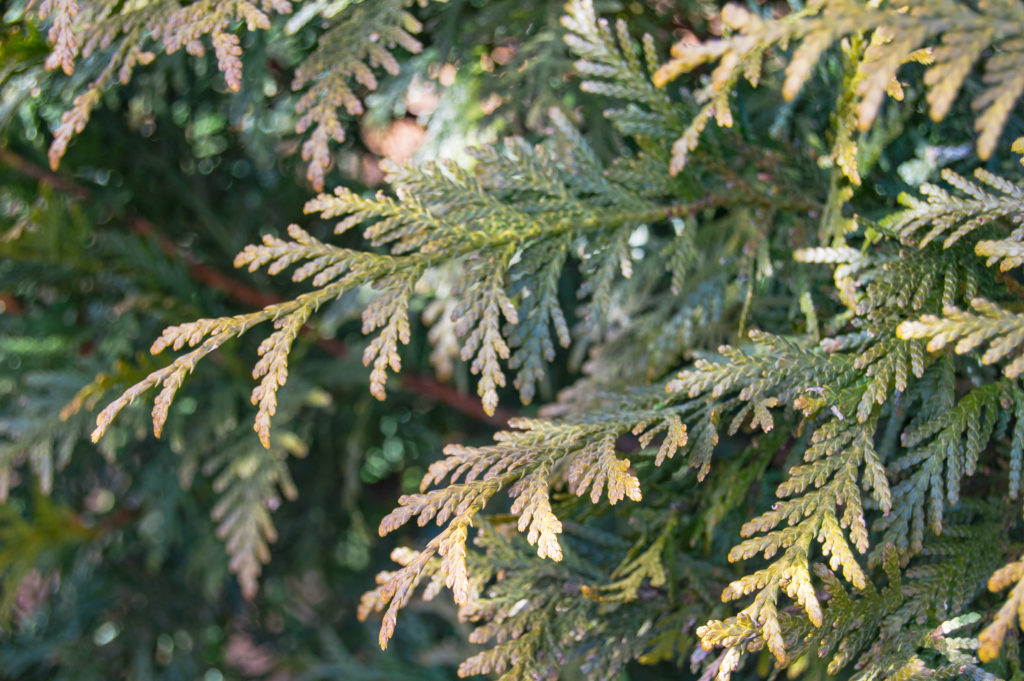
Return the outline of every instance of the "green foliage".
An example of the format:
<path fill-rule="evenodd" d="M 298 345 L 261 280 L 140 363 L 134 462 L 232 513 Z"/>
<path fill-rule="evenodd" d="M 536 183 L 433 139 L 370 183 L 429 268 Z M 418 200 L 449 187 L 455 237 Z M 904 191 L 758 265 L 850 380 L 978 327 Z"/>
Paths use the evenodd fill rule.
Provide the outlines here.
<path fill-rule="evenodd" d="M 104 116 L 114 72 L 152 117 L 179 67 L 168 55 L 183 47 L 197 58 L 209 38 L 219 74 L 189 103 L 238 135 L 247 152 L 298 131 L 313 199 L 279 210 L 267 196 L 297 183 L 274 165 L 301 145 L 281 144 L 239 213 L 232 183 L 202 211 L 201 247 L 281 291 L 279 298 L 219 274 L 137 216 L 142 178 L 104 210 L 76 183 L 96 170 L 78 160 L 79 176 L 54 175 L 22 160 L 20 173 L 66 191 L 63 197 L 28 183 L 4 189 L 1 294 L 15 321 L 0 350 L 14 377 L 0 382 L 0 493 L 24 509 L 24 466 L 43 490 L 86 509 L 79 515 L 38 496 L 30 519 L 12 511 L 3 543 L 37 550 L 0 549 L 7 603 L 32 574 L 89 588 L 78 566 L 91 548 L 105 565 L 131 562 L 118 550 L 142 541 L 155 571 L 178 540 L 157 517 L 189 515 L 174 531 L 228 552 L 219 574 L 208 550 L 176 580 L 206 574 L 211 609 L 218 609 L 230 571 L 242 597 L 224 611 L 262 613 L 276 602 L 304 623 L 318 617 L 305 592 L 337 593 L 347 620 L 318 622 L 320 641 L 380 613 L 379 647 L 405 635 L 424 649 L 444 637 L 459 656 L 443 660 L 462 676 L 492 674 L 507 680 L 557 678 L 573 665 L 587 678 L 677 677 L 685 664 L 700 679 L 765 676 L 771 663 L 792 677 L 878 679 L 1019 678 L 1024 604 L 1020 497 L 1024 446 L 1023 188 L 1003 132 L 1020 135 L 1022 6 L 1018 1 L 817 2 L 804 6 L 613 5 L 571 0 L 556 23 L 549 3 L 507 11 L 522 35 L 495 21 L 503 4 L 381 2 L 231 3 L 47 3 L 7 20 L 51 49 L 11 53 L 10 83 L 38 77 L 59 102 L 43 69 L 98 73 L 59 118 L 16 96 L 10 138 L 38 156 L 42 136 L 24 133 L 42 116 L 55 125 L 48 156 L 54 166 L 93 113 Z M 368 147 L 374 116 L 406 115 L 393 93 L 422 86 L 433 76 L 450 86 L 476 78 L 490 110 L 445 134 L 444 93 L 420 122 L 441 141 L 485 120 L 511 134 L 454 156 L 383 162 L 383 178 L 373 177 L 348 126 L 357 124 Z M 360 570 L 371 562 L 370 518 L 405 543 L 356 606 L 342 582 L 355 577 L 297 559 L 306 523 L 325 523 L 344 563 Z M 488 445 L 471 425 L 424 409 L 417 392 L 503 426 Z M 92 439 L 107 457 L 100 476 L 83 460 L 85 421 L 100 406 Z M 144 503 L 153 471 L 175 469 L 183 488 Z M 391 513 L 360 509 L 374 483 L 390 476 Z M 418 439 L 445 444 L 440 459 L 404 457 Z M 210 215 L 252 216 L 253 228 L 219 231 Z M 156 335 L 150 354 L 178 353 L 163 363 L 132 354 L 145 333 Z M 154 388 L 151 439 L 133 405 Z M 55 298 L 86 324 L 76 332 L 56 322 Z M 551 68 L 570 64 L 572 83 L 553 96 Z M 331 643 L 341 674 L 370 672 Z M 268 62 L 257 30 L 290 43 Z M 363 345 L 361 373 L 332 335 Z M 22 613 L 11 635 L 47 640 Z M 97 288 L 56 295 L 84 271 Z M 552 98 L 542 120 L 519 92 Z M 275 122 L 253 127 L 262 102 L 272 100 Z M 425 607 L 447 619 L 444 632 L 423 623 Z M 249 95 L 244 114 L 211 114 Z M 136 227 L 126 236 L 109 229 L 110 214 Z M 195 499 L 212 521 L 199 527 L 187 500 Z M 464 21 L 466 52 L 445 32 Z M 237 94 L 206 101 L 221 78 Z M 428 362 L 454 389 L 416 372 Z M 248 345 L 248 330 L 270 325 L 259 344 Z M 276 88 L 284 68 L 297 98 Z M 479 402 L 462 398 L 474 375 Z M 908 177 L 939 172 L 944 185 Z M 422 648 L 391 646 L 401 660 Z M 288 666 L 318 679 L 315 664 Z M 389 414 L 393 403 L 406 406 L 406 421 Z M 434 598 L 447 587 L 456 610 Z"/>
<path fill-rule="evenodd" d="M 900 101 L 904 98 L 903 84 L 896 77 L 901 66 L 914 61 L 928 66 L 922 79 L 928 87 L 927 101 L 933 121 L 942 120 L 948 113 L 972 68 L 986 50 L 998 45 L 999 55 L 986 61 L 981 90 L 972 101 L 972 108 L 978 113 L 974 127 L 980 134 L 977 144 L 979 157 L 987 159 L 993 152 L 1011 110 L 1024 89 L 1024 82 L 1019 74 L 1021 45 L 1017 29 L 1022 19 L 1021 7 L 1013 1 L 985 3 L 975 6 L 953 0 L 875 4 L 852 1 L 821 1 L 779 19 L 765 20 L 737 5 L 728 5 L 722 13 L 722 21 L 736 35 L 695 45 L 681 42 L 673 48 L 673 59 L 663 65 L 654 78 L 661 85 L 708 62 L 718 62 L 704 93 L 710 101 L 679 140 L 673 152 L 673 169 L 681 168 L 711 114 L 721 126 L 732 126 L 728 97 L 741 75 L 755 88 L 759 83 L 766 51 L 775 45 L 800 42 L 786 66 L 781 92 L 786 99 L 794 99 L 809 78 L 817 61 L 835 41 L 846 36 L 868 36 L 847 85 L 854 100 L 857 126 L 861 131 L 871 128 L 886 95 Z"/>

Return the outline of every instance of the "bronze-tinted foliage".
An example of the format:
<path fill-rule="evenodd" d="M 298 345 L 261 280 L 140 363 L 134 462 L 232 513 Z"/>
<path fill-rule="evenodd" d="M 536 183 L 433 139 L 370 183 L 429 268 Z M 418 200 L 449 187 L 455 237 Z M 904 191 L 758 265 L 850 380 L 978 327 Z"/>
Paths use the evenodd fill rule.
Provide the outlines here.
<path fill-rule="evenodd" d="M 160 51 L 170 54 L 182 49 L 194 56 L 204 56 L 208 40 L 227 88 L 238 93 L 243 83 L 243 51 L 239 31 L 270 30 L 272 16 L 290 14 L 294 8 L 289 0 L 262 0 L 258 5 L 246 0 L 197 0 L 184 4 L 174 0 L 157 0 L 124 6 L 89 0 L 46 0 L 39 4 L 38 17 L 51 23 L 48 35 L 53 46 L 45 66 L 73 74 L 76 59 L 94 57 L 108 60 L 100 74 L 74 100 L 73 107 L 64 114 L 49 151 L 50 164 L 55 170 L 74 135 L 83 130 L 103 93 L 117 83 L 128 84 L 136 67 L 150 63 Z M 383 0 L 371 3 L 357 2 L 339 15 L 334 7 L 324 6 L 319 12 L 329 27 L 321 36 L 318 47 L 297 67 L 291 89 L 301 94 L 296 103 L 296 133 L 307 137 L 301 148 L 302 159 L 308 162 L 307 178 L 316 190 L 322 190 L 333 159 L 330 144 L 345 141 L 345 131 L 338 114 L 341 109 L 355 117 L 364 111 L 353 81 L 366 90 L 377 89 L 376 67 L 396 76 L 400 65 L 393 52 L 397 47 L 416 54 L 423 48 L 413 36 L 422 26 L 407 10 L 414 0 Z"/>
<path fill-rule="evenodd" d="M 1022 263 L 1021 186 L 983 169 L 973 182 L 949 170 L 942 175 L 954 192 L 926 183 L 897 203 L 870 192 L 882 143 L 872 138 L 886 94 L 899 103 L 920 89 L 934 121 L 947 116 L 961 90 L 971 90 L 979 158 L 991 158 L 1023 85 L 1020 0 L 883 3 L 825 0 L 777 17 L 728 4 L 719 14 L 723 37 L 680 42 L 664 64 L 651 35 L 635 40 L 626 21 L 601 20 L 588 0 L 571 1 L 562 22 L 584 91 L 607 100 L 613 151 L 599 154 L 570 117 L 555 110 L 540 145 L 514 138 L 474 151 L 470 165 L 441 161 L 390 170 L 391 195 L 364 196 L 344 186 L 309 201 L 306 211 L 337 222 L 336 235 L 361 228 L 362 244 L 347 249 L 318 239 L 298 225 L 243 249 L 234 264 L 309 283 L 310 291 L 252 313 L 171 326 L 151 349 L 195 347 L 134 385 L 99 414 L 96 439 L 132 400 L 158 386 L 152 422 L 159 437 L 172 400 L 196 362 L 257 324 L 273 323 L 254 367 L 255 429 L 267 451 L 249 455 L 256 474 L 235 476 L 227 463 L 223 485 L 239 516 L 217 511 L 245 591 L 251 593 L 273 531 L 251 499 L 292 493 L 270 430 L 293 341 L 321 305 L 364 287 L 363 325 L 370 392 L 380 400 L 415 330 L 410 315 L 418 296 L 434 297 L 430 338 L 445 346 L 437 363 L 451 367 L 456 353 L 475 376 L 483 410 L 494 415 L 511 369 L 522 401 L 533 400 L 561 346 L 583 365 L 585 375 L 538 418 L 516 418 L 486 446 L 451 445 L 378 528 L 383 536 L 413 521 L 441 528 L 421 549 L 395 552 L 398 569 L 381 574 L 358 614 L 385 611 L 378 641 L 386 648 L 402 610 L 423 583 L 427 597 L 448 586 L 463 618 L 478 625 L 470 639 L 493 646 L 463 663 L 461 675 L 497 672 L 509 679 L 553 677 L 567 655 L 609 678 L 630 661 L 684 660 L 696 645 L 718 652 L 704 663 L 704 678 L 729 679 L 751 654 L 766 648 L 778 666 L 800 669 L 810 652 L 829 661 L 828 674 L 856 662 L 858 679 L 986 677 L 979 664 L 996 659 L 1021 607 L 1021 563 L 1005 565 L 1021 513 L 994 499 L 1019 496 L 1024 434 L 1022 287 L 1003 273 Z M 302 130 L 312 130 L 303 152 L 318 190 L 329 162 L 326 141 L 342 137 L 337 108 L 361 112 L 347 78 L 374 87 L 370 63 L 395 72 L 391 45 L 418 50 L 406 3 L 357 4 L 296 74 Z M 170 51 L 210 36 L 229 87 L 239 83 L 238 41 L 224 27 L 241 18 L 260 28 L 271 9 L 238 2 L 165 7 L 160 31 L 147 19 L 117 24 L 122 65 L 152 58 L 138 46 L 155 37 Z M 812 138 L 788 142 L 754 127 L 731 103 L 740 78 L 794 100 L 819 76 L 826 53 L 837 55 L 842 84 L 824 98 L 833 115 Z M 66 7 L 79 23 L 53 21 L 51 67 L 71 68 L 88 11 Z M 976 640 L 946 636 L 977 621 L 978 593 L 987 577 L 991 591 L 1013 588 Z M 57 132 L 56 157 L 99 99 L 97 82 Z M 718 538 L 725 516 L 742 521 L 727 556 L 700 553 L 700 536 Z M 714 68 L 681 94 L 664 87 L 709 64 Z M 576 277 L 580 308 L 568 311 L 559 287 Z M 908 61 L 925 66 L 917 84 L 897 80 Z M 630 541 L 606 535 L 590 520 L 600 514 Z M 855 215 L 858 204 L 889 216 L 875 223 Z M 369 44 L 341 38 L 376 25 Z M 740 132 L 703 133 L 710 119 Z M 775 492 L 746 494 L 771 477 Z"/>

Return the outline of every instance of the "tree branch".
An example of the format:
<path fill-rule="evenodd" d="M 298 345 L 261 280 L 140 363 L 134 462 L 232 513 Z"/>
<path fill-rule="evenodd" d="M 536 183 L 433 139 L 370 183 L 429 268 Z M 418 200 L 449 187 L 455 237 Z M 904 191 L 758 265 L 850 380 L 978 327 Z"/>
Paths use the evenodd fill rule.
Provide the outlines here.
<path fill-rule="evenodd" d="M 278 295 L 259 290 L 203 263 L 195 255 L 179 246 L 160 232 L 153 222 L 129 209 L 126 215 L 127 224 L 133 233 L 155 240 L 163 253 L 169 258 L 183 260 L 192 278 L 242 304 L 257 308 L 263 308 L 283 301 Z M 515 412 L 499 408 L 493 416 L 488 416 L 477 399 L 439 382 L 430 375 L 402 372 L 400 388 L 408 392 L 419 394 L 431 400 L 445 405 L 465 415 L 497 427 L 504 427 Z M 91 192 L 86 188 L 25 158 L 6 148 L 0 148 L 0 162 L 16 171 L 41 183 L 46 184 L 78 200 L 85 201 L 91 198 Z M 347 345 L 335 339 L 318 337 L 315 344 L 336 358 L 348 353 Z M 310 326 L 304 326 L 304 334 L 316 334 Z"/>

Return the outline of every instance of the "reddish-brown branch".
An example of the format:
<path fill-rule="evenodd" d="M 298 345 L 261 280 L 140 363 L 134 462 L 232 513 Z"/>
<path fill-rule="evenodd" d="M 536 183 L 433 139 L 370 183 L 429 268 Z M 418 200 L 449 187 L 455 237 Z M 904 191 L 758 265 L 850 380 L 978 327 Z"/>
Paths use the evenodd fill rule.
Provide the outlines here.
<path fill-rule="evenodd" d="M 0 147 L 0 163 L 8 166 L 20 173 L 52 187 L 67 194 L 72 197 L 81 200 L 89 198 L 88 190 L 66 178 L 37 165 L 4 147 Z"/>
<path fill-rule="evenodd" d="M 280 300 L 274 296 L 267 294 L 244 284 L 202 263 L 192 254 L 180 248 L 172 241 L 160 233 L 149 220 L 129 210 L 127 218 L 130 229 L 137 234 L 154 238 L 163 252 L 170 258 L 180 258 L 185 262 L 192 277 L 198 281 L 227 295 L 238 302 L 256 307 L 264 307 Z M 37 165 L 6 148 L 0 148 L 0 163 L 5 164 L 20 173 L 47 185 L 77 200 L 88 200 L 91 196 L 89 190 L 63 176 Z"/>
<path fill-rule="evenodd" d="M 245 284 L 201 262 L 191 253 L 181 248 L 171 240 L 158 232 L 152 222 L 141 216 L 130 212 L 128 216 L 130 229 L 137 234 L 153 238 L 165 255 L 172 259 L 180 259 L 184 261 L 193 279 L 227 295 L 238 302 L 254 307 L 261 308 L 282 301 L 278 296 L 266 293 Z"/>
<path fill-rule="evenodd" d="M 162 234 L 150 220 L 130 211 L 127 217 L 129 227 L 134 233 L 154 239 L 167 258 L 184 260 L 191 277 L 207 286 L 223 293 L 237 302 L 254 307 L 261 308 L 282 301 L 279 296 L 256 289 L 201 262 L 195 255 L 179 246 Z M 436 380 L 428 375 L 404 372 L 401 379 L 402 389 L 422 395 L 435 402 L 443 404 L 459 412 L 497 427 L 504 427 L 515 414 L 511 411 L 499 408 L 494 415 L 487 415 L 478 400 Z M 89 190 L 58 174 L 41 167 L 5 148 L 0 148 L 0 162 L 23 174 L 79 200 L 90 199 Z M 336 339 L 320 337 L 316 341 L 317 345 L 333 356 L 338 357 L 347 354 L 348 347 Z M 309 327 L 304 327 L 304 334 L 316 333 Z"/>
<path fill-rule="evenodd" d="M 451 407 L 462 413 L 488 423 L 497 427 L 506 427 L 509 420 L 517 415 L 512 411 L 498 407 L 492 415 L 486 414 L 479 399 L 473 396 L 462 393 L 450 386 L 440 383 L 428 375 L 404 372 L 401 376 L 401 385 L 404 390 L 422 395 Z"/>

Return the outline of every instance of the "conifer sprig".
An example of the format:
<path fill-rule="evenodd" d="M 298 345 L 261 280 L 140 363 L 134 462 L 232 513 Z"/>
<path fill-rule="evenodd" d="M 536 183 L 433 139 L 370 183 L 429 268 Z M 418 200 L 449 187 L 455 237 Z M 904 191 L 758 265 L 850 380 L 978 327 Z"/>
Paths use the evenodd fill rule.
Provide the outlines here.
<path fill-rule="evenodd" d="M 270 517 L 271 511 L 281 503 L 282 499 L 294 500 L 299 492 L 290 476 L 286 462 L 287 452 L 282 445 L 267 449 L 253 448 L 244 453 L 236 451 L 226 452 L 209 462 L 207 468 L 211 470 L 221 469 L 214 479 L 213 488 L 220 496 L 212 511 L 212 519 L 218 523 L 216 531 L 230 557 L 229 569 L 237 575 L 243 596 L 250 600 L 255 597 L 262 568 L 270 559 L 270 544 L 277 540 L 277 532 Z M 304 449 L 292 447 L 296 453 L 303 454 Z"/>
<path fill-rule="evenodd" d="M 970 181 L 948 169 L 942 171 L 943 179 L 967 197 L 954 196 L 937 185 L 925 183 L 919 189 L 928 198 L 925 202 L 907 194 L 902 194 L 899 201 L 909 208 L 886 219 L 885 226 L 897 231 L 903 241 L 923 248 L 935 239 L 944 238 L 943 245 L 947 249 L 964 237 L 990 224 L 998 224 L 1002 218 L 1015 228 L 1024 223 L 1024 189 L 980 167 L 974 174 L 982 185 Z M 979 243 L 976 250 L 979 255 L 989 255 Z M 929 225 L 929 230 L 920 238 L 916 233 Z"/>
<path fill-rule="evenodd" d="M 642 500 L 639 478 L 632 472 L 630 461 L 617 455 L 616 439 L 632 432 L 646 444 L 662 439 L 655 464 L 660 465 L 681 450 L 690 454 L 690 465 L 706 471 L 712 443 L 705 449 L 699 442 L 691 447 L 679 411 L 672 409 L 651 409 L 648 398 L 626 400 L 634 404 L 632 411 L 622 412 L 616 404 L 600 419 L 558 422 L 515 419 L 509 425 L 517 429 L 497 434 L 495 445 L 479 448 L 450 445 L 445 450 L 446 458 L 432 464 L 420 484 L 423 491 L 433 485 L 445 485 L 438 489 L 401 497 L 398 508 L 381 522 L 380 533 L 387 534 L 415 517 L 421 526 L 433 520 L 446 528 L 419 553 L 420 557 L 396 572 L 382 577 L 382 588 L 374 597 L 383 605 L 391 601 L 380 633 L 383 646 L 393 633 L 397 611 L 406 603 L 402 595 L 419 583 L 432 555 L 455 556 L 439 566 L 460 605 L 466 606 L 464 574 L 467 535 L 464 529 L 499 490 L 507 488 L 518 530 L 524 533 L 529 544 L 535 545 L 538 558 L 562 561 L 564 554 L 558 538 L 564 526 L 552 509 L 551 487 L 564 484 L 575 497 L 588 496 L 594 505 L 605 499 L 611 506 L 627 498 L 636 503 Z M 682 404 L 678 409 L 687 414 L 700 411 L 701 405 Z"/>
<path fill-rule="evenodd" d="M 115 77 L 122 85 L 128 83 L 136 66 L 150 63 L 155 57 L 154 49 L 170 54 L 182 49 L 195 56 L 202 56 L 205 52 L 204 39 L 208 38 L 217 58 L 217 64 L 230 90 L 237 91 L 241 88 L 242 67 L 240 41 L 234 30 L 241 23 L 250 31 L 270 29 L 270 14 L 291 12 L 291 4 L 285 0 L 262 0 L 259 6 L 247 0 L 200 0 L 184 5 L 167 0 L 123 6 L 100 2 L 46 2 L 39 6 L 40 19 L 51 19 L 50 37 L 55 45 L 47 62 L 47 69 L 61 68 L 68 76 L 73 73 L 79 45 L 83 59 L 101 53 L 109 53 L 109 59 L 96 78 L 75 98 L 72 108 L 64 113 L 49 150 L 50 165 L 56 169 L 73 135 L 82 131 L 104 92 L 115 84 Z"/>
<path fill-rule="evenodd" d="M 984 663 L 996 658 L 1007 635 L 1016 622 L 1021 619 L 1022 605 L 1024 601 L 1024 562 L 1017 560 L 1004 565 L 992 574 L 988 581 L 989 591 L 996 592 L 1011 588 L 1010 595 L 995 615 L 994 620 L 979 635 L 980 647 L 977 654 Z"/>
<path fill-rule="evenodd" d="M 776 46 L 798 44 L 787 64 L 781 91 L 785 100 L 793 100 L 810 77 L 814 66 L 833 43 L 849 35 L 870 34 L 869 42 L 857 67 L 855 86 L 857 124 L 861 132 L 872 127 L 886 94 L 902 99 L 903 91 L 896 74 L 907 61 L 926 64 L 925 82 L 929 87 L 927 98 L 933 120 L 943 120 L 971 70 L 987 50 L 998 46 L 1000 52 L 985 60 L 982 91 L 971 101 L 976 114 L 977 150 L 982 159 L 991 155 L 1013 106 L 1024 91 L 1024 78 L 1020 77 L 1021 49 L 1018 26 L 1024 19 L 1024 6 L 1014 1 L 972 4 L 958 0 L 918 0 L 881 5 L 867 4 L 854 0 L 827 0 L 781 17 L 765 19 L 736 4 L 729 4 L 721 11 L 721 20 L 733 35 L 700 43 L 680 42 L 673 49 L 672 58 L 657 71 L 654 81 L 661 86 L 704 65 L 716 64 L 702 96 L 709 100 L 673 149 L 673 170 L 678 172 L 697 143 L 701 132 L 712 115 L 720 126 L 731 127 L 730 94 L 741 76 L 757 87 L 766 53 Z"/>
<path fill-rule="evenodd" d="M 301 147 L 301 157 L 308 162 L 306 177 L 315 190 L 322 191 L 325 183 L 325 174 L 334 163 L 330 143 L 343 143 L 346 138 L 345 127 L 337 115 L 341 109 L 353 117 L 364 112 L 364 106 L 351 81 L 371 91 L 378 88 L 378 80 L 373 67 L 381 68 L 391 76 L 397 76 L 401 66 L 392 51 L 398 46 L 415 55 L 422 50 L 422 44 L 413 36 L 423 28 L 418 21 L 408 10 L 411 0 L 384 0 L 371 3 L 352 3 L 333 26 L 320 36 L 317 49 L 300 64 L 295 73 L 291 89 L 303 93 L 296 103 L 296 133 L 308 137 Z"/>
<path fill-rule="evenodd" d="M 573 0 L 567 3 L 561 23 L 568 31 L 564 38 L 567 45 L 578 58 L 574 65 L 582 81 L 582 90 L 625 102 L 626 106 L 605 109 L 605 114 L 624 135 L 640 138 L 666 139 L 679 132 L 684 124 L 678 104 L 673 102 L 664 91 L 655 87 L 652 77 L 660 62 L 654 38 L 648 34 L 643 36 L 640 46 L 633 40 L 626 22 L 620 18 L 613 26 L 606 20 L 596 15 L 592 0 Z M 647 152 L 653 150 L 645 146 Z"/>
<path fill-rule="evenodd" d="M 123 7 L 93 0 L 47 0 L 38 6 L 38 18 L 50 24 L 48 36 L 53 46 L 45 64 L 48 69 L 60 69 L 70 77 L 78 60 L 103 55 L 108 60 L 98 76 L 75 98 L 72 107 L 62 117 L 49 150 L 50 165 L 56 169 L 74 135 L 81 133 L 106 90 L 129 83 L 136 67 L 151 63 L 160 52 L 171 54 L 183 49 L 192 56 L 202 57 L 210 44 L 228 90 L 241 91 L 244 55 L 239 30 L 243 25 L 248 32 L 270 30 L 274 16 L 292 13 L 292 3 L 287 0 L 195 0 L 183 4 L 173 0 L 136 3 Z M 375 68 L 395 76 L 401 67 L 393 51 L 399 48 L 416 55 L 423 45 L 413 36 L 423 28 L 408 9 L 414 0 L 385 0 L 373 3 L 346 3 L 339 13 L 337 5 L 322 6 L 317 13 L 330 26 L 321 34 L 318 47 L 296 68 L 291 89 L 302 93 L 295 103 L 296 134 L 305 136 L 300 155 L 307 163 L 307 179 L 318 192 L 324 188 L 325 175 L 334 163 L 330 145 L 347 139 L 339 111 L 343 109 L 353 117 L 365 109 L 356 89 L 375 90 L 379 86 Z M 307 24 L 311 17 L 306 11 L 302 20 Z"/>
<path fill-rule="evenodd" d="M 268 320 L 278 329 L 261 345 L 259 362 L 252 375 L 262 382 L 253 392 L 253 403 L 259 406 L 255 427 L 265 445 L 269 440 L 269 424 L 275 408 L 275 393 L 287 378 L 286 357 L 298 331 L 316 308 L 361 285 L 374 285 L 383 293 L 363 311 L 363 333 L 380 332 L 364 352 L 364 363 L 373 365 L 370 393 L 383 400 L 387 371 L 401 368 L 398 346 L 409 341 L 408 302 L 422 274 L 446 263 L 460 263 L 463 269 L 451 318 L 461 343 L 461 356 L 480 377 L 478 389 L 486 413 L 492 414 L 498 403 L 497 389 L 506 384 L 502 361 L 521 369 L 517 384 L 525 400 L 531 397 L 538 368 L 552 357 L 550 338 L 552 327 L 560 345 L 569 341 L 564 315 L 550 288 L 558 270 L 525 269 L 538 258 L 576 238 L 585 279 L 581 294 L 591 297 L 590 310 L 583 313 L 583 336 L 593 342 L 605 333 L 599 317 L 617 277 L 629 275 L 632 261 L 625 242 L 638 226 L 698 213 L 725 200 L 716 194 L 690 203 L 666 204 L 635 194 L 611 178 L 587 149 L 577 147 L 568 158 L 556 157 L 546 146 L 530 147 L 512 139 L 508 156 L 481 155 L 481 162 L 492 161 L 486 173 L 473 173 L 449 163 L 427 164 L 417 168 L 395 168 L 391 180 L 402 201 L 381 195 L 369 199 L 342 188 L 308 202 L 306 210 L 328 218 L 343 217 L 334 230 L 339 234 L 361 225 L 371 246 L 390 247 L 391 254 L 339 248 L 316 239 L 296 225 L 289 226 L 290 241 L 267 235 L 262 244 L 247 246 L 234 263 L 251 271 L 265 267 L 272 275 L 294 265 L 293 281 L 310 280 L 315 289 L 293 300 L 230 318 L 203 320 L 168 328 L 153 346 L 154 355 L 166 348 L 199 347 L 132 387 L 98 416 L 95 441 L 119 411 L 152 387 L 163 387 L 154 408 L 154 433 L 160 433 L 174 395 L 198 361 L 229 340 Z M 543 171 L 539 176 L 511 172 L 524 159 Z M 754 204 L 770 204 L 772 199 L 751 195 Z M 522 333 L 533 327 L 535 336 Z"/>
<path fill-rule="evenodd" d="M 993 364 L 1014 357 L 1002 370 L 1008 378 L 1016 378 L 1024 369 L 1024 359 L 1019 352 L 1024 340 L 1024 319 L 1018 314 L 1012 313 L 983 298 L 975 298 L 970 301 L 973 312 L 952 307 L 946 308 L 941 316 L 925 315 L 916 320 L 903 322 L 897 329 L 897 334 L 903 339 L 928 339 L 927 350 L 936 353 L 951 344 L 956 354 L 968 354 L 987 344 L 987 348 L 979 360 L 984 364 Z"/>

